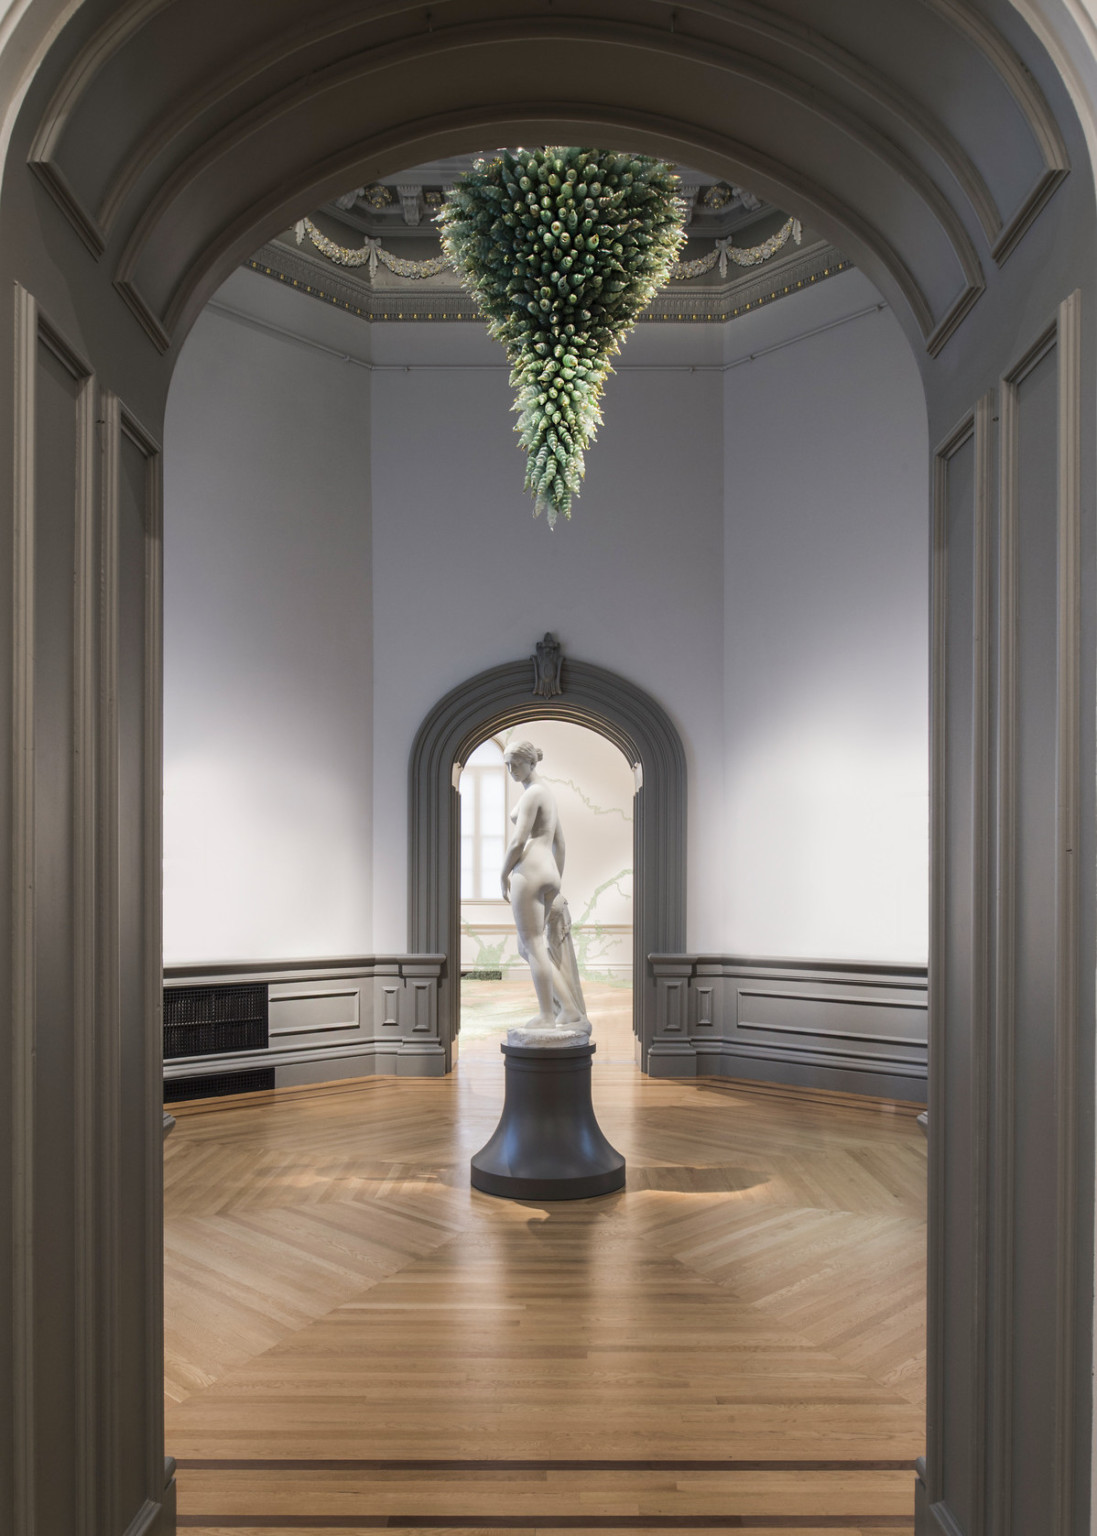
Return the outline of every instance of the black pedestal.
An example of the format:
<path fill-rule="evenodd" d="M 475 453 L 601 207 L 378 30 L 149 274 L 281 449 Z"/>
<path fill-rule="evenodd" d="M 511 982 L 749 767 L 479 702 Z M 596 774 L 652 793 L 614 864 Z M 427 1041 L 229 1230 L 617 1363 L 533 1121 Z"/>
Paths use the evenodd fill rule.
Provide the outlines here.
<path fill-rule="evenodd" d="M 591 1061 L 596 1047 L 592 1044 L 563 1048 L 533 1048 L 502 1045 L 506 1068 L 505 1102 L 499 1123 L 490 1141 L 471 1158 L 471 1185 L 488 1194 L 516 1199 L 557 1200 L 588 1198 L 624 1188 L 625 1160 L 606 1140 L 595 1118 L 591 1097 Z"/>

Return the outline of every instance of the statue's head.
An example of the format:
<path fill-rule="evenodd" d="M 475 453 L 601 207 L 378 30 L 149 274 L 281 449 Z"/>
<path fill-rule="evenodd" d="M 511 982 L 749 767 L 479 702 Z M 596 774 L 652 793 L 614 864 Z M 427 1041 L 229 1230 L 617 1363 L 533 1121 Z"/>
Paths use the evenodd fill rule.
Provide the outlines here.
<path fill-rule="evenodd" d="M 526 741 L 508 745 L 504 754 L 504 762 L 512 771 L 512 775 L 517 777 L 516 768 L 524 777 L 533 771 L 541 760 L 543 755 L 542 751 L 529 742 Z"/>

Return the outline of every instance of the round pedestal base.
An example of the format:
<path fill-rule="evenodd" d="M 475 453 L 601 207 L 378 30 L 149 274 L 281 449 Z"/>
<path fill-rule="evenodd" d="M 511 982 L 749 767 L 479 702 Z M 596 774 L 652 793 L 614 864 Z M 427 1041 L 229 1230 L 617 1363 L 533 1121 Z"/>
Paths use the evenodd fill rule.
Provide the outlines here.
<path fill-rule="evenodd" d="M 568 1048 L 501 1046 L 506 1062 L 505 1099 L 501 1118 L 492 1138 L 471 1158 L 472 1187 L 493 1195 L 514 1199 L 567 1200 L 603 1195 L 625 1187 L 625 1159 L 609 1144 L 596 1121 L 591 1098 L 591 1062 L 596 1046 L 587 1044 Z"/>

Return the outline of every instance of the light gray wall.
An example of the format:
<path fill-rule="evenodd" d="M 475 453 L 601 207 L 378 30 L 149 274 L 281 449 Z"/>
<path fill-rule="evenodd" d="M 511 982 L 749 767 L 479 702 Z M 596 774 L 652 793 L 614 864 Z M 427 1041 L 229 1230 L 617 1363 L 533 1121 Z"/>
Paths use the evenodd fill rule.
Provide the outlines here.
<path fill-rule="evenodd" d="M 735 954 L 924 962 L 927 952 L 928 890 L 928 484 L 924 394 L 912 354 L 889 311 L 870 308 L 879 298 L 863 274 L 853 271 L 728 329 L 730 357 L 749 359 L 725 374 L 726 749 L 727 948 Z M 775 351 L 783 337 L 830 326 Z"/>
<path fill-rule="evenodd" d="M 170 510 L 165 537 L 165 960 L 176 961 L 348 955 L 368 952 L 371 927 L 371 647 L 369 374 L 317 350 L 207 310 L 191 336 L 174 376 L 166 424 L 165 503 Z"/>
<path fill-rule="evenodd" d="M 626 365 L 661 356 L 654 337 L 634 335 L 605 393 L 605 422 L 589 457 L 585 487 L 570 522 L 551 532 L 543 519 L 535 520 L 522 486 L 524 464 L 512 432 L 511 393 L 497 350 L 485 339 L 469 337 L 462 355 L 495 365 L 488 371 L 430 367 L 445 362 L 464 341 L 465 327 L 376 326 L 375 359 L 418 365 L 373 375 L 373 478 L 375 589 L 375 947 L 398 948 L 404 942 L 406 861 L 406 773 L 411 740 L 425 714 L 444 692 L 481 670 L 531 653 L 535 638 L 552 628 L 569 654 L 622 673 L 655 695 L 673 716 L 685 741 L 691 793 L 688 902 L 698 932 L 709 933 L 718 923 L 722 875 L 708 848 L 708 828 L 719 813 L 720 685 L 722 661 L 722 519 L 720 446 L 722 377 L 719 373 L 626 371 Z"/>
<path fill-rule="evenodd" d="M 406 949 L 407 761 L 416 728 L 440 695 L 478 671 L 522 655 L 551 627 L 570 654 L 623 673 L 654 694 L 671 713 L 685 743 L 689 776 L 689 947 L 707 952 L 925 960 L 926 445 L 917 373 L 890 313 L 850 319 L 880 299 L 865 277 L 852 272 L 728 326 L 642 326 L 628 342 L 605 394 L 605 416 L 572 521 L 551 532 L 524 495 L 505 364 L 480 326 L 364 323 L 259 277 L 237 273 L 219 301 L 283 331 L 307 330 L 327 352 L 210 312 L 188 341 L 172 390 L 167 430 L 166 941 L 170 959 L 268 958 Z M 220 864 L 226 896 L 216 903 L 205 896 L 204 871 Z"/>

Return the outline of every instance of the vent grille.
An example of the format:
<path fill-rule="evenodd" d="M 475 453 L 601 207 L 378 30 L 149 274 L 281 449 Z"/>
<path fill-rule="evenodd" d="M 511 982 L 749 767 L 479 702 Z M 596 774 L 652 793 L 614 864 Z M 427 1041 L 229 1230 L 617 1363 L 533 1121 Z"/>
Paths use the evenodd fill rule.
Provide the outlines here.
<path fill-rule="evenodd" d="M 269 1067 L 237 1072 L 167 1080 L 164 1085 L 164 1103 L 171 1103 L 186 1100 L 232 1095 L 273 1089 L 275 1085 L 275 1068 Z"/>
<path fill-rule="evenodd" d="M 268 988 L 264 983 L 227 986 L 172 987 L 164 989 L 164 1060 L 266 1048 L 268 1044 Z"/>

